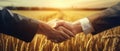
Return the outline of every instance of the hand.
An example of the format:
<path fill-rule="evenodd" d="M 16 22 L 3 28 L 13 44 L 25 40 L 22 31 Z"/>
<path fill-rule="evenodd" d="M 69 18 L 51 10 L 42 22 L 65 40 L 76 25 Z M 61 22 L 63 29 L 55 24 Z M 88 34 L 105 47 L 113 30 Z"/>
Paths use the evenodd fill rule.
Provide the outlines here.
<path fill-rule="evenodd" d="M 63 27 L 60 27 L 56 29 L 53 28 L 49 25 L 41 21 L 39 21 L 39 27 L 37 33 L 46 35 L 48 39 L 54 42 L 61 42 L 66 40 L 69 39 L 69 38 L 74 36 L 74 34 L 68 30 Z"/>
<path fill-rule="evenodd" d="M 80 22 L 77 21 L 73 23 L 68 22 L 64 21 L 60 21 L 58 22 L 57 23 L 55 29 L 56 29 L 62 26 L 67 29 L 73 33 L 74 33 L 74 35 L 78 33 L 82 32 L 82 30 Z"/>

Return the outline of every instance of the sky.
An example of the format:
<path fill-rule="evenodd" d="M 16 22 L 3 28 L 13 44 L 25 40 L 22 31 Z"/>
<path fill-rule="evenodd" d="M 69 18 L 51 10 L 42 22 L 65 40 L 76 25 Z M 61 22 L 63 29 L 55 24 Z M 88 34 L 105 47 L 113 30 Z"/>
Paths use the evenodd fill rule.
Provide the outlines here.
<path fill-rule="evenodd" d="M 92 8 L 90 7 L 95 8 L 109 7 L 119 2 L 120 2 L 120 0 L 0 0 L 0 6 L 18 6 L 31 7 L 49 7 L 62 8 L 72 8 L 70 7 L 74 8 L 72 7 L 79 8 Z"/>

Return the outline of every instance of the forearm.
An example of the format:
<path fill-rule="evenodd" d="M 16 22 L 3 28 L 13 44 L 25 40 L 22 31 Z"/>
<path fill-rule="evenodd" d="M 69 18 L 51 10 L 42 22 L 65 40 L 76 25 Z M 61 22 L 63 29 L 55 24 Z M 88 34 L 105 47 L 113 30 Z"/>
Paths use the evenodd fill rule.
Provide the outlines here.
<path fill-rule="evenodd" d="M 4 10 L 1 10 L 0 17 L 0 32 L 2 33 L 16 37 L 27 42 L 30 42 L 33 38 L 37 31 L 38 26 L 38 22 L 29 18 L 23 16 L 13 13 L 10 11 L 6 9 L 2 9 Z"/>
<path fill-rule="evenodd" d="M 115 27 L 120 25 L 120 3 L 118 3 L 118 4 L 101 12 L 99 13 L 97 13 L 93 15 L 87 17 L 79 20 L 81 25 L 81 27 L 83 31 L 85 34 L 92 33 L 93 35 L 108 29 Z"/>
<path fill-rule="evenodd" d="M 120 5 L 115 5 L 117 6 L 114 6 L 110 8 L 109 8 L 104 11 L 100 13 L 98 13 L 94 15 L 88 17 L 88 18 L 90 21 L 95 31 L 93 32 L 92 33 L 92 34 L 96 34 L 105 30 L 115 27 L 120 25 Z"/>

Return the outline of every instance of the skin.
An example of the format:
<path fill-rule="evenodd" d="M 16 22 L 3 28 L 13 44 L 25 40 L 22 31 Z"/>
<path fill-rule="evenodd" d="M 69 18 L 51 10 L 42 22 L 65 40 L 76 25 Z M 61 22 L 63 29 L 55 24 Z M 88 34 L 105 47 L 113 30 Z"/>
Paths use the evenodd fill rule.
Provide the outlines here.
<path fill-rule="evenodd" d="M 55 29 L 51 27 L 51 26 L 44 22 L 40 21 L 39 22 L 38 31 L 37 32 L 38 34 L 42 34 L 48 37 L 47 38 L 47 39 L 52 41 L 56 43 L 58 43 L 66 40 L 70 38 L 70 37 L 74 37 L 73 31 L 72 33 L 70 30 L 69 30 L 61 26 L 59 26 L 59 27 Z"/>
<path fill-rule="evenodd" d="M 56 29 L 62 26 L 63 27 L 72 32 L 73 34 L 74 32 L 74 35 L 78 33 L 83 32 L 82 29 L 80 22 L 78 21 L 72 23 L 65 21 L 61 21 L 57 22 L 57 24 L 55 28 Z"/>

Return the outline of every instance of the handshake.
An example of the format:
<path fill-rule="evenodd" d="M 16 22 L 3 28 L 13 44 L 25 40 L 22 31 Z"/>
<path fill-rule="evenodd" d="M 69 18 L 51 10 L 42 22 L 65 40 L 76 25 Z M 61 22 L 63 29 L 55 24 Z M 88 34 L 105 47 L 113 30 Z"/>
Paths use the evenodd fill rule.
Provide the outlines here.
<path fill-rule="evenodd" d="M 37 27 L 39 27 L 37 31 L 38 34 L 42 34 L 48 37 L 47 38 L 47 39 L 52 41 L 53 42 L 57 43 L 62 42 L 72 37 L 73 37 L 78 33 L 82 32 L 82 30 L 80 22 L 75 22 L 71 23 L 66 21 L 58 21 L 57 20 L 56 25 L 57 26 L 53 27 L 46 23 L 41 21 L 39 21 L 39 26 Z"/>

